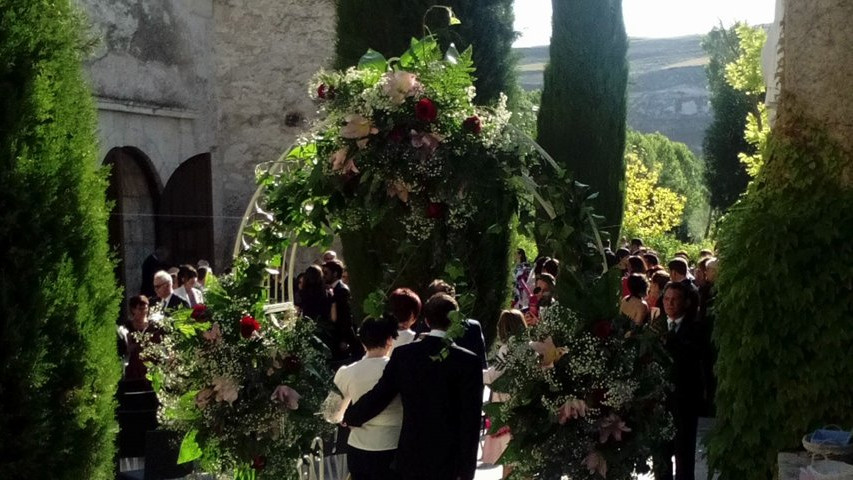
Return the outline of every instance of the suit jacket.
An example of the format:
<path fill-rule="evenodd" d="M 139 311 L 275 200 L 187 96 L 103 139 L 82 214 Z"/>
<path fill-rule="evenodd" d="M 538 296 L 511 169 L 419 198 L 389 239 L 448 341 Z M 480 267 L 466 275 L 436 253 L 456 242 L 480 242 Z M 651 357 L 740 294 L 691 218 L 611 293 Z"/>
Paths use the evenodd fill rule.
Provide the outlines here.
<path fill-rule="evenodd" d="M 480 362 L 474 354 L 455 345 L 448 348 L 448 355 L 443 359 L 434 359 L 446 345 L 441 337 L 427 336 L 423 340 L 395 348 L 382 376 L 376 385 L 345 412 L 344 421 L 351 426 L 359 426 L 381 412 L 396 395 L 400 395 L 404 411 L 402 429 L 397 452 L 397 469 L 403 479 L 454 480 L 458 477 L 464 480 L 473 479 L 476 470 L 482 402 L 483 383 Z"/>
<path fill-rule="evenodd" d="M 674 361 L 670 378 L 673 382 L 674 390 L 668 402 L 671 409 L 675 415 L 697 415 L 701 405 L 703 389 L 703 379 L 701 367 L 701 331 L 693 316 L 687 315 L 682 320 L 678 329 L 665 334 L 665 347 Z"/>
<path fill-rule="evenodd" d="M 168 298 L 168 302 L 163 312 L 165 314 L 169 313 L 180 308 L 191 308 L 188 302 L 179 296 L 172 292 L 172 295 Z M 158 303 L 162 303 L 161 299 Z"/>
<path fill-rule="evenodd" d="M 346 357 L 348 361 L 353 361 L 358 359 L 364 354 L 364 350 L 355 333 L 351 303 L 351 295 L 349 287 L 344 283 L 339 281 L 332 290 L 332 300 L 336 307 L 336 318 L 334 326 L 337 340 L 345 342 L 349 346 L 346 350 L 340 351 L 338 356 L 342 358 Z M 337 350 L 333 348 L 333 353 Z"/>
<path fill-rule="evenodd" d="M 481 362 L 481 368 L 484 370 L 488 369 L 488 365 L 486 355 L 485 341 L 481 324 L 476 320 L 467 318 L 464 322 L 465 331 L 461 338 L 457 338 L 456 342 L 459 346 L 468 350 L 475 354 Z"/>

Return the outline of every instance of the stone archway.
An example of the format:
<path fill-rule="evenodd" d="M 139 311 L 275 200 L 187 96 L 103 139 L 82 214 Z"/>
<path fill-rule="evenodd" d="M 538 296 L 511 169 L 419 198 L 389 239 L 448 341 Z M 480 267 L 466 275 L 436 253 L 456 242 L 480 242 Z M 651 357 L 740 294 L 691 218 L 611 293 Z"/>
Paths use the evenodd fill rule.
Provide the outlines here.
<path fill-rule="evenodd" d="M 107 196 L 114 204 L 109 223 L 109 239 L 111 247 L 115 249 L 118 259 L 115 274 L 117 279 L 125 288 L 125 295 L 135 295 L 141 291 L 142 261 L 156 248 L 157 229 L 155 220 L 159 205 L 160 192 L 163 188 L 150 159 L 144 152 L 134 147 L 115 147 L 109 151 L 103 164 L 112 168 Z"/>

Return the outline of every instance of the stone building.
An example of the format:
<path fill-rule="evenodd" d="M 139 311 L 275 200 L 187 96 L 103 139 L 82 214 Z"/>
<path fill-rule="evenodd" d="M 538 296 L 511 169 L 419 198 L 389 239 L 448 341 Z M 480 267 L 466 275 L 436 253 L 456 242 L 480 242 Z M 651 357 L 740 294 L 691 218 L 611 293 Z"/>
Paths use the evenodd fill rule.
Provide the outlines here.
<path fill-rule="evenodd" d="M 206 258 L 218 271 L 228 266 L 240 221 L 255 190 L 255 165 L 277 159 L 304 128 L 316 110 L 307 94 L 309 76 L 330 62 L 334 44 L 334 5 L 328 0 L 78 0 L 99 42 L 95 54 L 85 63 L 98 104 L 101 157 L 112 169 L 109 194 L 116 204 L 110 223 L 111 243 L 117 247 L 121 262 L 117 274 L 129 295 L 140 291 L 142 261 L 159 245 L 169 247 L 171 263 L 193 263 Z"/>

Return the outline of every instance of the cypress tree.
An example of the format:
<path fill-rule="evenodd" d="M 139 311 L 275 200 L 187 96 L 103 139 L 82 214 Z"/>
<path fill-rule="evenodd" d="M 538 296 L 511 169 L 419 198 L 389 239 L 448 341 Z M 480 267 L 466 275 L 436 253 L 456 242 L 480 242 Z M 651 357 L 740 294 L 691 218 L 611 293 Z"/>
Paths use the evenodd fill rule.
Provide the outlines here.
<path fill-rule="evenodd" d="M 578 181 L 588 185 L 600 195 L 594 202 L 597 212 L 605 217 L 604 225 L 614 239 L 618 238 L 623 213 L 625 192 L 624 187 L 625 167 L 624 152 L 626 131 L 627 41 L 622 14 L 621 0 L 553 0 L 553 28 L 550 49 L 550 62 L 545 71 L 542 98 L 538 119 L 538 142 Z"/>
<path fill-rule="evenodd" d="M 118 298 L 107 241 L 107 212 L 105 196 L 105 175 L 97 170 L 96 114 L 90 92 L 83 80 L 81 62 L 83 24 L 68 0 L 0 0 L 0 186 L 0 348 L 0 478 L 59 479 L 113 479 L 114 435 L 116 431 L 113 396 L 120 372 L 116 353 L 114 328 Z"/>
<path fill-rule="evenodd" d="M 512 98 L 517 91 L 515 71 L 517 59 L 512 50 L 512 43 L 516 37 L 514 29 L 513 0 L 458 0 L 441 2 L 432 0 L 388 0 L 372 2 L 368 13 L 362 0 L 336 0 L 337 34 L 335 68 L 344 69 L 357 64 L 360 57 L 370 48 L 388 56 L 399 55 L 406 50 L 412 37 L 420 38 L 424 33 L 423 25 L 426 11 L 433 5 L 445 5 L 451 7 L 462 23 L 448 28 L 447 10 L 434 9 L 426 15 L 426 23 L 445 48 L 453 41 L 460 53 L 469 46 L 473 47 L 477 94 L 476 103 L 484 105 L 495 102 L 502 91 Z"/>

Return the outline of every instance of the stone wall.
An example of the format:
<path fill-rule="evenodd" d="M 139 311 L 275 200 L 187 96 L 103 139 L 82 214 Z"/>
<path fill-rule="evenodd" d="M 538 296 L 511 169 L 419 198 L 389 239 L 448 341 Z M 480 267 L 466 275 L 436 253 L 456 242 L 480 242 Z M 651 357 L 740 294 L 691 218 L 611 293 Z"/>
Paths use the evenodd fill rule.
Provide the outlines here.
<path fill-rule="evenodd" d="M 786 0 L 782 37 L 784 60 L 781 79 L 783 96 L 791 95 L 796 99 L 803 99 L 797 104 L 809 118 L 816 119 L 848 151 L 853 152 L 853 29 L 849 26 L 853 15 L 853 0 Z M 784 110 L 780 114 L 780 121 L 783 121 Z"/>
<path fill-rule="evenodd" d="M 214 210 L 220 213 L 214 228 L 217 233 L 217 257 L 224 260 L 231 254 L 240 220 L 255 189 L 254 167 L 261 163 L 276 160 L 305 128 L 316 110 L 308 96 L 308 81 L 316 71 L 330 63 L 334 42 L 334 6 L 331 0 L 308 2 L 301 0 L 216 0 L 214 7 L 216 67 L 216 89 L 218 126 L 214 153 Z"/>

